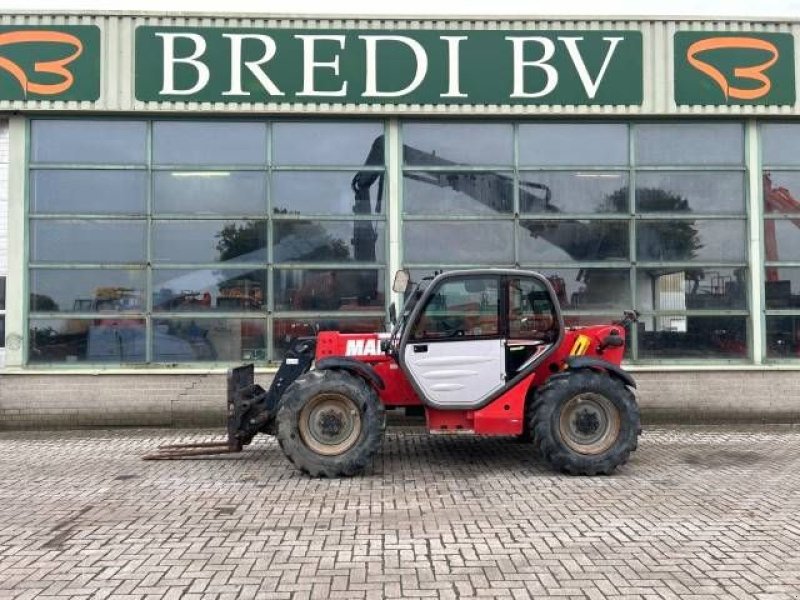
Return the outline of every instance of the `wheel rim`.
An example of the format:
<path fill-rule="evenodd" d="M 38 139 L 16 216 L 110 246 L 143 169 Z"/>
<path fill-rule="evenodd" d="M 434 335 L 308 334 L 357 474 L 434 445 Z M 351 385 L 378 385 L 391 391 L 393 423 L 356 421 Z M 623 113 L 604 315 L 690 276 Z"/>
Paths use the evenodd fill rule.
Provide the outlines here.
<path fill-rule="evenodd" d="M 620 418 L 618 410 L 610 400 L 604 396 L 594 393 L 584 393 L 575 396 L 565 403 L 561 410 L 559 427 L 562 439 L 567 446 L 576 452 L 587 455 L 596 455 L 604 453 L 612 447 L 618 436 L 620 428 Z"/>
<path fill-rule="evenodd" d="M 324 393 L 316 396 L 306 403 L 301 412 L 299 422 L 299 430 L 301 438 L 307 447 L 317 454 L 329 456 L 342 454 L 354 446 L 361 432 L 362 426 L 360 411 L 354 402 L 345 395 L 334 393 Z"/>

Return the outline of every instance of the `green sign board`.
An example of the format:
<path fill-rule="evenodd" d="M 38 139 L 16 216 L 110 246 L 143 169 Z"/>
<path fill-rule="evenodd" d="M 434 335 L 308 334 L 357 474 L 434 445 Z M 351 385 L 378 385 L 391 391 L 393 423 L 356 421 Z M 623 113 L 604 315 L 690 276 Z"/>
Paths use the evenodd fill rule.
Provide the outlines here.
<path fill-rule="evenodd" d="M 674 63 L 675 99 L 677 104 L 688 105 L 789 105 L 795 103 L 794 52 L 793 36 L 787 33 L 721 32 L 693 32 L 677 32 L 674 37 Z"/>
<path fill-rule="evenodd" d="M 639 105 L 642 101 L 642 35 L 634 31 L 569 31 L 339 30 L 247 29 L 167 27 L 140 26 L 135 32 L 135 92 L 137 100 L 150 101 L 333 103 L 524 105 L 547 104 L 576 105 Z"/>
<path fill-rule="evenodd" d="M 13 101 L 17 100 L 96 101 L 100 94 L 100 29 L 96 26 L 15 26 L 0 26 L 0 100 Z"/>

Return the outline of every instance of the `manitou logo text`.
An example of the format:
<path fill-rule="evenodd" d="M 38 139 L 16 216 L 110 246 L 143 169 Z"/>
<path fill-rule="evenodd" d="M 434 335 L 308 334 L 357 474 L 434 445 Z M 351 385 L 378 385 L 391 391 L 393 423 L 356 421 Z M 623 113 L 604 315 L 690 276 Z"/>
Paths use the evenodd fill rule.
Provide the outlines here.
<path fill-rule="evenodd" d="M 720 88 L 726 99 L 731 98 L 742 100 L 754 100 L 766 96 L 772 87 L 772 82 L 765 72 L 776 63 L 780 55 L 775 45 L 766 40 L 748 37 L 714 37 L 694 42 L 687 50 L 687 61 L 696 69 L 711 78 Z M 734 77 L 756 83 L 755 87 L 736 87 L 730 83 L 722 72 L 710 63 L 700 59 L 698 55 L 706 51 L 722 49 L 739 50 L 761 50 L 767 53 L 768 58 L 756 64 L 736 66 L 733 70 Z"/>
<path fill-rule="evenodd" d="M 377 356 L 381 354 L 379 340 L 374 338 L 372 339 L 363 339 L 347 340 L 346 347 L 345 356 Z"/>
<path fill-rule="evenodd" d="M 74 75 L 67 67 L 83 53 L 83 45 L 80 39 L 66 32 L 42 30 L 21 30 L 0 33 L 0 69 L 11 75 L 19 84 L 24 95 L 31 93 L 48 96 L 62 94 L 71 88 L 75 80 Z M 10 57 L 8 50 L 23 44 L 43 44 L 63 46 L 64 51 L 62 56 L 45 60 L 34 60 L 32 67 L 33 73 L 26 72 L 25 68 Z M 50 82 L 37 81 L 36 74 L 51 74 Z"/>

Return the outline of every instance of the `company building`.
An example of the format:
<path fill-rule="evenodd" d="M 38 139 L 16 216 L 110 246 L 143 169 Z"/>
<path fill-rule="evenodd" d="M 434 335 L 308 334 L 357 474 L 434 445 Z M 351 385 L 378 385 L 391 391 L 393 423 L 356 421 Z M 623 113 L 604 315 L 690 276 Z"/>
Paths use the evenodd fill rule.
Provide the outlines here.
<path fill-rule="evenodd" d="M 785 421 L 800 417 L 800 108 L 797 88 L 800 21 L 624 19 L 288 18 L 99 14 L 6 13 L 0 19 L 0 319 L 0 428 L 52 425 L 165 424 L 218 421 L 223 411 L 226 367 L 252 360 L 267 383 L 291 338 L 320 328 L 370 332 L 384 326 L 393 271 L 406 266 L 418 277 L 439 269 L 498 266 L 536 269 L 549 277 L 570 325 L 613 320 L 632 307 L 642 313 L 631 333 L 627 367 L 638 380 L 645 419 Z"/>

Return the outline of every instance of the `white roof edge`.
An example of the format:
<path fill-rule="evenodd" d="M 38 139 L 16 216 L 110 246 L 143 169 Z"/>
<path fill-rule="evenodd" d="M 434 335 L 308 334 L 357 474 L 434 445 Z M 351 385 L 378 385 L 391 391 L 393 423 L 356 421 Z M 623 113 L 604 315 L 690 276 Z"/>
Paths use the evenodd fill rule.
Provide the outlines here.
<path fill-rule="evenodd" d="M 226 13 L 194 11 L 142 11 L 120 10 L 39 10 L 7 9 L 3 11 L 3 16 L 61 16 L 90 17 L 134 17 L 195 18 L 265 19 L 306 20 L 374 20 L 417 21 L 552 21 L 556 22 L 585 21 L 679 22 L 737 22 L 760 23 L 800 23 L 800 16 L 763 16 L 677 15 L 548 15 L 526 14 L 488 15 L 437 14 L 423 15 L 377 14 L 330 14 L 320 13 L 236 12 Z"/>

